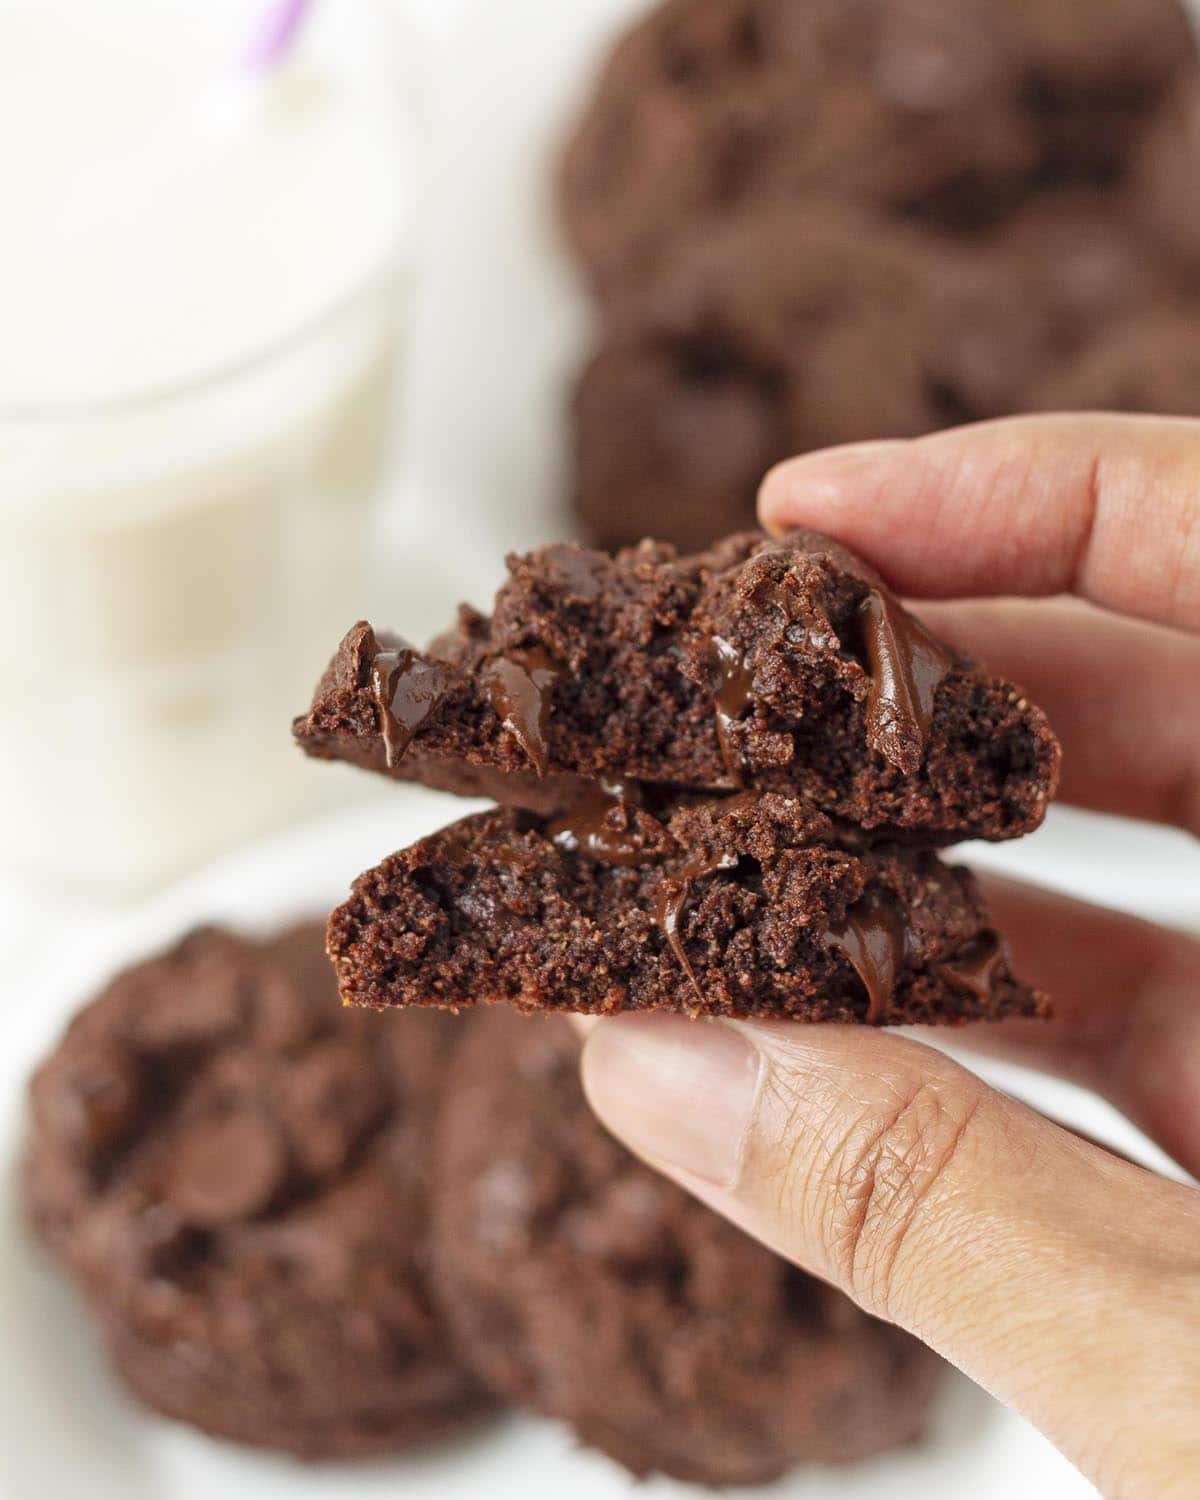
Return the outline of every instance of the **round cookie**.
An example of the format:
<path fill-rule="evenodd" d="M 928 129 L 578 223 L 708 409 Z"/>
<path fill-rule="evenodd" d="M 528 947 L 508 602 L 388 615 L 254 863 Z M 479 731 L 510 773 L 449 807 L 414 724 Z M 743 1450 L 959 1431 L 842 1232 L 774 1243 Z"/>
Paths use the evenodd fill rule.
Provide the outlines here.
<path fill-rule="evenodd" d="M 314 923 L 258 943 L 215 929 L 196 930 L 170 951 L 124 972 L 76 1017 L 31 1084 L 32 1127 L 25 1182 L 32 1223 L 79 1284 L 122 1378 L 148 1405 L 213 1434 L 314 1459 L 388 1452 L 447 1433 L 482 1414 L 490 1401 L 454 1356 L 429 1294 L 428 1137 L 456 1030 L 454 1021 L 428 1014 L 386 1017 L 341 1009 L 323 948 L 323 929 Z"/>
<path fill-rule="evenodd" d="M 1048 370 L 1071 357 L 1095 338 L 1097 331 L 1138 316 L 1180 295 L 1177 270 L 1154 242 L 1130 196 L 1115 190 L 1076 189 L 1036 198 L 995 237 L 987 263 L 981 265 L 981 281 L 999 290 L 1011 285 L 1026 305 L 1035 308 L 1041 334 L 1042 360 Z"/>
<path fill-rule="evenodd" d="M 762 215 L 729 225 L 681 253 L 644 292 L 615 304 L 606 337 L 583 372 L 573 403 L 575 506 L 591 540 L 609 549 L 636 542 L 646 535 L 666 538 L 685 550 L 699 548 L 718 536 L 753 524 L 756 488 L 769 465 L 791 454 L 856 439 L 907 437 L 1009 409 L 1038 365 L 1040 333 L 1034 307 L 1013 278 L 978 277 L 973 257 L 844 215 L 793 214 Z"/>
<path fill-rule="evenodd" d="M 943 315 L 937 326 L 937 363 L 945 389 L 954 393 L 960 408 L 955 420 L 980 420 L 1040 408 L 1039 392 L 1061 372 L 1072 368 L 1097 339 L 1097 330 L 1154 320 L 1167 309 L 1181 305 L 1187 292 L 1177 268 L 1145 229 L 1127 193 L 1079 188 L 1036 198 L 983 245 L 963 249 L 961 259 L 971 267 L 957 291 L 942 300 Z"/>
<path fill-rule="evenodd" d="M 1035 200 L 984 245 L 956 245 L 835 211 L 758 214 L 727 226 L 679 253 L 646 288 L 612 303 L 605 334 L 579 378 L 572 406 L 575 508 L 591 541 L 614 550 L 651 534 L 697 550 L 719 535 L 753 524 L 757 488 L 770 465 L 793 454 L 856 440 L 918 436 L 951 425 L 1038 409 L 1042 387 L 1096 341 L 1097 330 L 1142 321 L 1187 303 L 1185 277 L 1145 230 L 1128 198 L 1079 189 Z"/>
<path fill-rule="evenodd" d="M 1189 76 L 1182 81 L 1146 139 L 1138 159 L 1135 180 L 1136 205 L 1141 218 L 1174 261 L 1179 272 L 1193 290 L 1200 286 L 1200 198 L 1195 187 L 1200 178 L 1200 79 Z"/>
<path fill-rule="evenodd" d="M 1197 73 L 1197 48 L 1189 15 L 1179 0 L 1007 0 L 993 8 L 1019 58 L 1023 105 L 1040 139 L 1036 188 L 1058 191 L 1064 183 L 1085 182 L 1107 188 L 1120 183 L 1129 172 L 1143 134 L 1153 127 L 1174 79 Z"/>
<path fill-rule="evenodd" d="M 766 1481 L 799 1462 L 859 1459 L 913 1439 L 923 1429 L 940 1363 L 911 1337 L 868 1316 L 840 1294 L 787 1264 L 630 1156 L 591 1116 L 578 1081 L 578 1043 L 567 1022 L 522 1019 L 499 1005 L 482 1015 L 459 1057 L 460 1088 L 441 1121 L 435 1215 L 438 1285 L 465 1354 L 498 1393 L 571 1423 L 580 1438 L 640 1474 L 658 1471 L 713 1486 Z"/>
<path fill-rule="evenodd" d="M 607 298 L 638 282 L 705 228 L 757 206 L 835 201 L 957 232 L 985 229 L 1035 194 L 1071 181 L 1111 183 L 1121 176 L 1173 78 L 1196 70 L 1196 51 L 1185 13 L 1173 0 L 901 0 L 669 0 L 635 25 L 615 47 L 564 156 L 560 196 L 566 233 L 594 288 Z"/>
<path fill-rule="evenodd" d="M 1200 312 L 1193 310 L 1188 316 L 1173 311 L 1132 322 L 1100 338 L 1080 356 L 1039 383 L 1031 394 L 1030 405 L 1033 410 L 1098 410 L 1200 417 Z"/>
<path fill-rule="evenodd" d="M 888 0 L 805 0 L 668 0 L 630 30 L 615 47 L 564 155 L 560 197 L 566 234 L 595 288 L 606 297 L 646 278 L 678 243 L 689 243 L 701 229 L 764 203 L 787 204 L 828 198 L 872 208 L 892 204 L 897 212 L 969 219 L 1006 196 L 1034 168 L 1035 142 L 1011 102 L 1011 63 L 985 0 Z"/>

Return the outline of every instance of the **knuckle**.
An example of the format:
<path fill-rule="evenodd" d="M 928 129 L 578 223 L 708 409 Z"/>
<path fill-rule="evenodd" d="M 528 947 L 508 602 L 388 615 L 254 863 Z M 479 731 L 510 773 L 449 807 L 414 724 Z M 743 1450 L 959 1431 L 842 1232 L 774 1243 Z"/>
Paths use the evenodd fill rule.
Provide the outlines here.
<path fill-rule="evenodd" d="M 823 1238 L 840 1280 L 863 1305 L 886 1316 L 897 1304 L 907 1272 L 903 1253 L 905 1248 L 928 1223 L 955 1161 L 960 1157 L 980 1104 L 980 1093 L 960 1080 L 925 1079 L 897 1088 L 892 1097 L 868 1111 L 830 1152 L 823 1171 Z"/>

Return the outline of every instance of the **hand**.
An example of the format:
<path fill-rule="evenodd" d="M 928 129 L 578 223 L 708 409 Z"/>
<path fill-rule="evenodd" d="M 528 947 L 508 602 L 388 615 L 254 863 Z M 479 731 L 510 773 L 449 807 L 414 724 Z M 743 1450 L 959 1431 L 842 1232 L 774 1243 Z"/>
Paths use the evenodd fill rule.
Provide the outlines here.
<path fill-rule="evenodd" d="M 1162 1179 L 1064 1131 L 916 1040 L 868 1028 L 645 1018 L 604 1019 L 589 1030 L 583 1058 L 584 1085 L 600 1118 L 636 1152 L 778 1252 L 842 1288 L 871 1312 L 906 1326 L 1031 1420 L 1109 1496 L 1162 1499 L 1200 1494 L 1200 1192 Z M 1047 710 L 1064 744 L 1064 798 L 1091 807 L 1171 822 L 1200 835 L 1200 422 L 1086 416 L 1013 419 L 912 441 L 857 445 L 786 462 L 767 476 L 759 503 L 767 527 L 811 526 L 833 534 L 867 557 L 899 591 L 931 599 L 994 595 L 1026 597 L 923 608 L 944 634 L 1022 684 Z M 1056 1020 L 977 1028 L 970 1040 L 1089 1085 L 1112 1100 L 1191 1171 L 1200 1172 L 1200 943 L 1186 936 L 1008 882 L 986 882 L 998 925 L 1010 935 L 1019 970 L 1054 995 Z M 1027 601 L 1070 592 L 1089 602 Z"/>

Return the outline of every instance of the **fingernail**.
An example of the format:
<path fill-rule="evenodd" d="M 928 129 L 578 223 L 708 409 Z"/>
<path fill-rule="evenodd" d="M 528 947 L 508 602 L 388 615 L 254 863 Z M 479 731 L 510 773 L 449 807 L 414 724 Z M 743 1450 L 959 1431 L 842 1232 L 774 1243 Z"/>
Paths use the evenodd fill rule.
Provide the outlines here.
<path fill-rule="evenodd" d="M 587 1038 L 583 1059 L 583 1083 L 592 1107 L 609 1128 L 633 1149 L 657 1162 L 726 1188 L 737 1186 L 746 1138 L 754 1116 L 759 1089 L 760 1055 L 739 1031 L 718 1021 L 657 1016 L 612 1018 L 599 1023 Z"/>

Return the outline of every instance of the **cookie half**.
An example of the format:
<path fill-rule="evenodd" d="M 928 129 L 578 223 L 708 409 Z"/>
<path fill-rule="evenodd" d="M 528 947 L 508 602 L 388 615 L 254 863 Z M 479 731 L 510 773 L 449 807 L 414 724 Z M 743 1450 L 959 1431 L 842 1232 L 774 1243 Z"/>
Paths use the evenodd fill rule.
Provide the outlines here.
<path fill-rule="evenodd" d="M 876 836 L 942 844 L 974 837 L 1006 840 L 1038 827 L 1056 787 L 1060 749 L 1043 715 L 1012 683 L 990 676 L 931 635 L 865 564 L 827 537 L 798 532 L 780 541 L 745 532 L 691 557 L 650 541 L 613 557 L 565 543 L 512 559 L 491 618 L 463 609 L 457 628 L 421 653 L 360 623 L 345 639 L 293 734 L 307 754 L 355 763 L 397 777 L 552 813 L 580 794 L 580 779 L 611 777 L 710 791 L 780 790 Z"/>
<path fill-rule="evenodd" d="M 623 786 L 593 791 L 574 809 L 548 822 L 509 809 L 471 816 L 393 856 L 355 881 L 351 898 L 332 915 L 327 940 L 344 1000 L 361 1006 L 473 1007 L 504 1000 L 519 1010 L 571 1011 L 595 1014 L 653 1010 L 808 1021 L 947 1024 L 1044 1012 L 1044 1000 L 1013 975 L 1002 938 L 992 929 L 977 884 L 966 869 L 946 867 L 935 854 L 900 846 L 864 846 L 790 796 L 747 793 L 713 802 L 676 799 L 663 806 L 638 787 Z"/>

